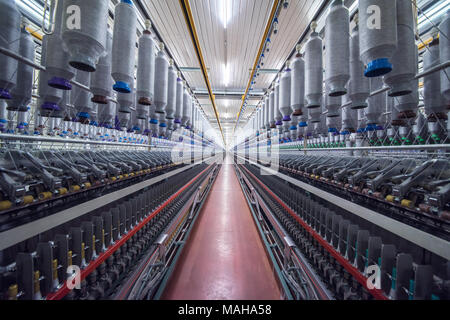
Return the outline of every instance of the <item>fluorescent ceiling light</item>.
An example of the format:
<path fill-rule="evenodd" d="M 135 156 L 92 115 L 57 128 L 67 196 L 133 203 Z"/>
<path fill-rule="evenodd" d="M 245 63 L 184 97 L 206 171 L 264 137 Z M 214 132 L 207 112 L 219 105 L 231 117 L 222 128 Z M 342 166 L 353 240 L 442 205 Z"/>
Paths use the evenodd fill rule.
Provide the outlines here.
<path fill-rule="evenodd" d="M 226 64 L 223 65 L 224 71 L 224 82 L 226 88 L 229 84 L 230 77 L 229 66 Z"/>
<path fill-rule="evenodd" d="M 222 19 L 224 29 L 226 29 L 232 15 L 231 10 L 232 12 L 231 5 L 231 0 L 221 0 L 220 4 L 221 6 L 221 21 Z"/>
<path fill-rule="evenodd" d="M 360 1 L 356 0 L 355 0 L 353 4 L 350 6 L 349 10 L 350 14 L 358 5 L 358 2 Z"/>
<path fill-rule="evenodd" d="M 430 20 L 439 12 L 438 17 L 439 16 L 446 13 L 448 9 L 444 9 L 445 7 L 450 6 L 450 0 L 446 0 L 436 5 L 432 8 L 426 11 L 422 14 L 421 13 L 420 17 L 418 21 L 420 25 Z"/>

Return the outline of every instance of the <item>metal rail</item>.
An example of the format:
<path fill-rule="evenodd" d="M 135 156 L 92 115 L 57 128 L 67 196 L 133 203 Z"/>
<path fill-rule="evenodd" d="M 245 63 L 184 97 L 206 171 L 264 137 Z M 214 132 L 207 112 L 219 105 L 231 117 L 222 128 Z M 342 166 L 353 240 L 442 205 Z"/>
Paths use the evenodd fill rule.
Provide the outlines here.
<path fill-rule="evenodd" d="M 381 214 L 335 195 L 306 183 L 300 181 L 289 176 L 269 168 L 263 166 L 250 160 L 246 160 L 247 161 L 265 171 L 269 174 L 275 175 L 282 179 L 335 205 L 394 234 L 411 242 L 445 259 L 450 260 L 450 242 L 438 237 L 432 234 L 428 233 L 404 223 Z M 239 156 L 243 161 L 243 157 Z"/>
<path fill-rule="evenodd" d="M 172 171 L 159 176 L 136 184 L 95 199 L 88 201 L 67 209 L 61 211 L 51 215 L 34 221 L 11 229 L 0 233 L 0 251 L 12 246 L 34 236 L 77 218 L 95 210 L 118 200 L 154 184 L 176 175 L 193 167 L 202 161 Z"/>
<path fill-rule="evenodd" d="M 134 144 L 115 142 L 99 141 L 76 139 L 62 138 L 43 136 L 26 135 L 12 134 L 0 134 L 0 140 L 19 141 L 26 141 L 45 142 L 67 144 L 77 144 L 100 145 L 111 146 L 134 147 L 140 147 L 144 148 L 144 147 L 148 148 L 155 147 L 155 145 L 141 144 Z"/>
<path fill-rule="evenodd" d="M 274 193 L 262 182 L 257 178 L 247 169 L 243 168 L 251 176 L 252 176 L 257 183 L 276 201 L 315 239 L 318 243 L 336 259 L 340 265 L 348 271 L 375 299 L 380 300 L 389 300 L 384 294 L 382 290 L 378 289 L 370 289 L 367 284 L 368 282 L 367 278 L 356 268 L 338 252 L 325 240 L 302 219 L 289 207 Z"/>
<path fill-rule="evenodd" d="M 308 148 L 284 149 L 280 148 L 280 152 L 287 151 L 328 151 L 362 151 L 385 150 L 443 150 L 450 149 L 450 144 L 438 144 L 434 145 L 411 145 L 389 146 L 382 146 L 360 147 L 353 147 L 331 148 Z"/>
<path fill-rule="evenodd" d="M 298 252 L 298 248 L 293 244 L 288 234 L 279 221 L 272 213 L 268 205 L 264 201 L 254 188 L 248 177 L 243 174 L 241 169 L 237 165 L 236 168 L 237 171 L 247 185 L 251 187 L 252 191 L 254 191 L 253 196 L 255 204 L 260 212 L 259 207 L 263 211 L 286 248 L 287 246 L 300 266 L 303 272 L 307 276 L 307 280 L 315 291 L 316 297 L 320 297 L 320 300 L 333 300 L 333 296 L 327 289 L 315 272 L 311 269 L 303 256 Z M 241 183 L 241 187 L 246 195 L 247 200 L 251 203 Z M 263 217 L 258 217 L 259 221 L 263 221 Z M 254 216 L 256 224 L 259 223 Z"/>
<path fill-rule="evenodd" d="M 110 256 L 116 251 L 127 241 L 140 230 L 148 223 L 160 212 L 166 207 L 174 200 L 185 190 L 190 186 L 212 166 L 210 165 L 202 171 L 168 199 L 147 217 L 123 237 L 120 239 L 104 252 L 102 253 L 93 261 L 85 268 L 81 272 L 81 280 L 85 279 L 92 272 Z M 46 300 L 59 300 L 65 297 L 71 290 L 67 287 L 67 283 L 65 283 L 59 290 L 54 293 L 50 294 L 46 297 Z"/>

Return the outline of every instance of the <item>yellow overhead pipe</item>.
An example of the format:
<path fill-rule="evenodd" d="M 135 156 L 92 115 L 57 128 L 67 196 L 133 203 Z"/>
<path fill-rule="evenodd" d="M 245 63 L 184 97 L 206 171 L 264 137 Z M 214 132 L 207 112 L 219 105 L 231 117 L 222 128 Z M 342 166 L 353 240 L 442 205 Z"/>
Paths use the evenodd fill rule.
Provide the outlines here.
<path fill-rule="evenodd" d="M 260 45 L 258 53 L 256 57 L 254 65 L 252 69 L 249 81 L 246 89 L 244 94 L 242 98 L 242 104 L 239 111 L 237 115 L 237 119 L 236 124 L 234 130 L 235 130 L 238 124 L 239 119 L 244 106 L 244 102 L 247 96 L 252 83 L 253 77 L 256 71 L 258 63 L 264 48 L 264 45 L 268 36 L 272 23 L 275 17 L 280 0 L 274 0 L 269 19 L 266 25 L 265 31 L 261 42 Z"/>
<path fill-rule="evenodd" d="M 220 121 L 219 114 L 216 106 L 215 99 L 209 79 L 207 69 L 204 60 L 194 21 L 191 8 L 188 0 L 179 0 L 187 26 L 188 26 L 193 43 L 195 48 L 196 48 L 197 54 L 208 91 L 210 98 L 219 127 L 223 140 L 225 146 L 226 146 L 226 142 Z"/>
<path fill-rule="evenodd" d="M 35 30 L 34 31 L 31 27 L 27 26 L 26 29 L 32 36 L 41 41 L 42 41 L 42 35 Z"/>

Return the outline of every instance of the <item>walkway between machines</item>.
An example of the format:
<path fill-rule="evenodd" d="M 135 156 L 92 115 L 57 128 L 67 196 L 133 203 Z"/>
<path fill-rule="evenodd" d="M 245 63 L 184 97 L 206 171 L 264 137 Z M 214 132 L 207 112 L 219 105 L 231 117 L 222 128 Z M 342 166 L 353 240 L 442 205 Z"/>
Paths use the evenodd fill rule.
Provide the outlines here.
<path fill-rule="evenodd" d="M 264 300 L 280 299 L 281 294 L 256 226 L 240 186 L 232 165 L 226 163 L 222 167 L 188 241 L 163 295 L 162 299 L 187 300 L 211 300 L 232 299 L 241 300 L 245 299 Z"/>

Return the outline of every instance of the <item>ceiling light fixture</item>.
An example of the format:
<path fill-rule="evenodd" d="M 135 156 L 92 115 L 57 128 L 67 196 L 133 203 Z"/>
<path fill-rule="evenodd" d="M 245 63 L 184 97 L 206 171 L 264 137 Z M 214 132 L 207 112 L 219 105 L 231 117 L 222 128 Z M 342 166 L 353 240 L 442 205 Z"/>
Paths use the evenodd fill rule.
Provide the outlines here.
<path fill-rule="evenodd" d="M 355 0 L 351 6 L 350 5 L 349 12 L 352 13 L 358 5 L 358 0 Z"/>
<path fill-rule="evenodd" d="M 231 14 L 231 1 L 229 0 L 221 0 L 221 4 L 222 18 L 224 29 L 227 29 L 228 22 L 229 22 L 232 15 Z"/>
<path fill-rule="evenodd" d="M 224 83 L 225 87 L 228 87 L 230 78 L 229 66 L 226 64 L 224 64 Z"/>
<path fill-rule="evenodd" d="M 421 14 L 418 20 L 419 26 L 419 30 L 423 23 L 427 22 L 433 18 L 439 12 L 438 16 L 445 14 L 447 10 L 443 9 L 448 6 L 449 6 L 450 2 L 449 1 L 445 1 L 439 4 L 438 4 L 424 13 Z"/>

